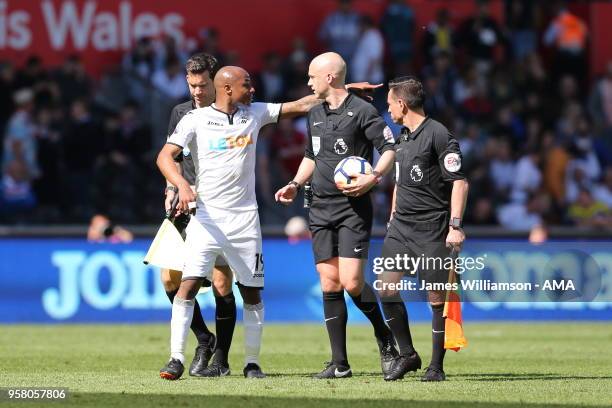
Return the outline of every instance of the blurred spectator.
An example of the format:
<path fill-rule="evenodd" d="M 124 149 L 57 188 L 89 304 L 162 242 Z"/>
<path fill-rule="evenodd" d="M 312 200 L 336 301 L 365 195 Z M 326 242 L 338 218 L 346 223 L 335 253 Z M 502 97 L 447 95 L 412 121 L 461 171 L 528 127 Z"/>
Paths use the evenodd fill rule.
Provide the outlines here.
<path fill-rule="evenodd" d="M 94 120 L 87 102 L 83 100 L 75 100 L 71 106 L 67 127 L 64 133 L 62 155 L 64 159 L 62 180 L 63 184 L 62 195 L 63 205 L 72 209 L 70 216 L 75 220 L 86 221 L 90 215 L 91 205 L 91 191 L 93 187 L 92 182 L 93 169 L 101 154 L 104 146 L 104 141 L 98 125 Z"/>
<path fill-rule="evenodd" d="M 310 239 L 310 233 L 307 222 L 305 218 L 301 216 L 294 216 L 288 220 L 285 226 L 284 231 L 287 237 L 290 244 L 295 244 L 301 241 Z"/>
<path fill-rule="evenodd" d="M 0 62 L 0 134 L 4 134 L 6 124 L 14 109 L 13 96 L 16 90 L 15 85 L 15 73 L 14 66 L 9 62 Z"/>
<path fill-rule="evenodd" d="M 512 46 L 513 56 L 516 60 L 521 61 L 526 57 L 536 51 L 537 45 L 536 22 L 536 3 L 530 0 L 505 0 L 505 6 L 506 26 L 510 32 L 510 39 Z"/>
<path fill-rule="evenodd" d="M 525 203 L 530 195 L 538 191 L 541 185 L 542 177 L 540 169 L 539 170 L 540 160 L 539 151 L 533 146 L 525 155 L 518 160 L 515 170 L 515 176 L 511 193 L 511 200 L 516 203 Z"/>
<path fill-rule="evenodd" d="M 28 88 L 23 88 L 14 93 L 13 98 L 16 109 L 10 118 L 5 132 L 3 148 L 3 166 L 7 166 L 18 156 L 24 161 L 29 175 L 33 178 L 39 177 L 39 167 L 37 159 L 38 152 L 34 120 L 32 115 L 34 107 L 33 94 L 32 90 Z"/>
<path fill-rule="evenodd" d="M 497 213 L 499 223 L 505 228 L 512 231 L 529 231 L 533 228 L 543 223 L 543 215 L 549 211 L 550 207 L 550 200 L 548 195 L 540 192 L 536 192 L 528 197 L 524 203 L 514 202 L 501 206 Z"/>
<path fill-rule="evenodd" d="M 179 65 L 183 65 L 187 61 L 188 57 L 187 53 L 179 47 L 177 39 L 169 35 L 166 35 L 159 41 L 154 44 L 155 54 L 155 66 L 156 70 L 161 70 L 165 68 L 169 60 L 177 60 Z"/>
<path fill-rule="evenodd" d="M 586 78 L 586 70 L 587 66 L 586 53 L 586 44 L 588 36 L 588 30 L 586 24 L 577 16 L 568 10 L 566 2 L 559 1 L 555 18 L 551 22 L 544 35 L 544 43 L 549 46 L 553 46 L 555 50 L 555 61 L 553 66 L 558 78 L 563 74 L 567 73 L 578 79 Z"/>
<path fill-rule="evenodd" d="M 555 140 L 553 131 L 546 131 L 542 138 L 542 143 L 544 147 L 543 156 L 544 164 L 543 168 L 544 186 L 546 190 L 551 196 L 558 207 L 562 207 L 565 203 L 566 168 L 571 157 L 564 146 Z"/>
<path fill-rule="evenodd" d="M 48 76 L 43 67 L 40 57 L 33 55 L 28 58 L 23 68 L 17 72 L 14 85 L 16 89 L 29 88 L 34 89 L 37 84 L 46 80 Z"/>
<path fill-rule="evenodd" d="M 384 12 L 380 23 L 380 27 L 385 37 L 393 66 L 391 74 L 396 76 L 402 73 L 410 72 L 410 64 L 413 58 L 414 46 L 414 36 L 415 16 L 411 7 L 405 3 L 405 0 L 390 0 Z"/>
<path fill-rule="evenodd" d="M 88 99 L 92 90 L 92 83 L 79 56 L 77 55 L 71 55 L 66 58 L 60 69 L 58 69 L 52 77 L 57 84 L 62 104 L 67 109 L 75 99 Z"/>
<path fill-rule="evenodd" d="M 361 16 L 360 37 L 350 67 L 352 81 L 358 82 L 367 81 L 373 84 L 383 83 L 384 79 L 383 65 L 384 47 L 384 41 L 383 37 L 370 16 Z"/>
<path fill-rule="evenodd" d="M 61 109 L 57 108 L 42 107 L 36 114 L 35 125 L 35 131 L 38 147 L 38 153 L 37 157 L 40 169 L 40 177 L 35 180 L 34 186 L 38 201 L 38 204 L 45 213 L 45 217 L 47 221 L 51 221 L 51 218 L 56 218 L 60 215 L 53 208 L 57 200 L 58 188 L 61 184 L 62 152 L 62 148 L 61 121 L 63 117 Z"/>
<path fill-rule="evenodd" d="M 596 185 L 593 189 L 593 195 L 596 200 L 602 202 L 607 206 L 609 210 L 612 210 L 612 166 L 606 168 L 604 175 L 603 182 Z"/>
<path fill-rule="evenodd" d="M 590 111 L 598 125 L 603 129 L 612 129 L 612 60 L 607 62 L 605 74 L 596 84 L 591 95 Z"/>
<path fill-rule="evenodd" d="M 453 55 L 455 40 L 456 42 L 454 31 L 450 25 L 450 17 L 448 9 L 439 9 L 436 13 L 436 19 L 428 24 L 424 40 L 425 56 L 426 54 L 427 61 L 431 61 L 432 58 L 440 53 L 444 53 L 448 55 Z"/>
<path fill-rule="evenodd" d="M 133 50 L 125 54 L 123 61 L 123 69 L 129 74 L 148 81 L 151 77 L 155 70 L 155 51 L 151 39 L 147 37 L 144 37 L 137 40 L 136 44 Z"/>
<path fill-rule="evenodd" d="M 256 84 L 255 88 L 256 92 L 256 99 L 263 101 L 280 103 L 284 98 L 285 87 L 283 75 L 281 68 L 282 61 L 280 55 L 275 52 L 269 52 L 264 55 L 263 60 L 263 68 L 254 79 Z"/>
<path fill-rule="evenodd" d="M 568 163 L 566 170 L 566 200 L 570 203 L 576 200 L 581 189 L 586 189 L 590 190 L 601 175 L 601 167 L 594 150 L 593 146 L 592 139 L 586 119 L 581 119 L 579 126 L 579 130 L 574 141 L 572 141 L 569 151 L 572 157 Z"/>
<path fill-rule="evenodd" d="M 505 139 L 501 138 L 496 140 L 494 152 L 494 157 L 490 163 L 490 176 L 495 188 L 495 194 L 503 202 L 509 201 L 511 189 L 513 188 L 516 175 L 516 165 L 513 160 L 510 143 Z"/>
<path fill-rule="evenodd" d="M 480 74 L 487 74 L 492 68 L 495 62 L 495 48 L 501 45 L 507 46 L 505 38 L 497 22 L 490 15 L 489 4 L 489 0 L 476 0 L 477 11 L 475 17 L 470 17 L 463 21 L 458 31 L 458 43 L 465 47 L 468 56 L 474 59 L 477 69 Z"/>
<path fill-rule="evenodd" d="M 177 57 L 174 56 L 167 59 L 163 69 L 159 69 L 152 75 L 152 82 L 155 87 L 165 95 L 176 100 L 187 98 L 189 94 L 182 65 Z"/>
<path fill-rule="evenodd" d="M 96 214 L 91 219 L 87 234 L 87 240 L 90 242 L 99 243 L 103 242 L 116 243 L 130 243 L 133 239 L 133 234 L 125 228 L 117 225 L 113 225 L 109 218 L 104 215 Z"/>
<path fill-rule="evenodd" d="M 587 189 L 581 189 L 578 194 L 576 201 L 568 208 L 568 215 L 575 225 L 581 227 L 604 228 L 612 228 L 612 219 L 610 211 L 607 205 L 600 201 L 595 200 L 591 192 Z"/>
<path fill-rule="evenodd" d="M 327 49 L 336 52 L 341 55 L 350 68 L 353 56 L 360 36 L 360 16 L 352 7 L 352 0 L 338 0 L 338 9 L 326 17 L 321 26 L 319 32 L 319 38 L 325 44 Z"/>
<path fill-rule="evenodd" d="M 3 170 L 0 191 L 0 215 L 4 218 L 13 218 L 17 217 L 17 221 L 23 221 L 22 215 L 32 209 L 36 204 L 36 199 L 32 187 L 32 183 L 33 176 L 29 169 L 26 161 L 19 154 L 14 157 L 5 165 Z"/>
<path fill-rule="evenodd" d="M 451 105 L 454 101 L 454 90 L 458 75 L 456 70 L 452 63 L 451 55 L 446 51 L 437 51 L 434 56 L 432 62 L 423 69 L 423 77 L 425 79 L 431 76 L 435 76 L 439 84 L 440 92 L 444 93 L 444 97 Z"/>
<path fill-rule="evenodd" d="M 381 33 L 374 23 L 370 16 L 362 16 L 361 21 L 361 35 L 354 55 L 352 59 L 353 63 L 349 66 L 352 81 L 358 82 L 367 81 L 373 84 L 383 83 L 385 78 L 383 67 L 384 47 L 385 49 L 384 39 Z M 386 89 L 380 88 L 373 92 L 373 105 L 380 111 L 385 110 L 387 106 L 386 101 Z"/>
<path fill-rule="evenodd" d="M 291 100 L 296 100 L 305 95 L 312 93 L 309 87 L 307 87 L 308 69 L 311 59 L 311 54 L 306 50 L 306 45 L 303 39 L 298 37 L 293 40 L 293 48 L 288 57 L 284 71 L 284 78 L 283 82 L 287 92 L 287 98 Z M 302 92 L 300 89 L 306 87 L 306 91 Z"/>
<path fill-rule="evenodd" d="M 220 35 L 217 29 L 212 27 L 211 27 L 200 30 L 199 36 L 202 43 L 200 45 L 195 51 L 194 49 L 193 52 L 201 52 L 209 54 L 215 56 L 219 62 L 219 66 L 230 65 L 228 61 L 228 57 L 222 50 L 220 44 Z"/>

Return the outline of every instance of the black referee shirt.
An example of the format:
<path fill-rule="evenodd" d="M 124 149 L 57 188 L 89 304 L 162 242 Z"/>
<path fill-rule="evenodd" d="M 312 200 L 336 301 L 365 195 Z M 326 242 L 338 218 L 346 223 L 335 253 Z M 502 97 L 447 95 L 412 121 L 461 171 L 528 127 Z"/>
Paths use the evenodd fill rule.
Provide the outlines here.
<path fill-rule="evenodd" d="M 395 169 L 395 176 L 397 187 L 396 196 L 395 215 L 399 218 L 432 211 L 449 211 L 449 204 L 452 188 L 452 181 L 466 178 L 462 171 L 462 157 L 458 142 L 444 125 L 430 118 L 426 118 L 413 133 L 404 127 L 395 145 L 396 156 Z"/>
<path fill-rule="evenodd" d="M 176 105 L 171 111 L 168 129 L 168 137 L 173 134 L 176 127 L 180 120 L 190 111 L 196 109 L 193 100 Z M 181 155 L 177 156 L 176 161 L 181 163 L 182 175 L 190 185 L 195 185 L 195 168 L 190 151 L 188 149 L 184 149 Z"/>
<path fill-rule="evenodd" d="M 346 197 L 336 186 L 334 180 L 334 171 L 337 164 L 343 159 L 350 156 L 360 156 L 372 163 L 374 146 L 381 154 L 393 148 L 393 136 L 390 130 L 373 105 L 350 93 L 337 109 L 330 109 L 327 102 L 312 108 L 308 114 L 308 130 L 309 136 L 305 156 L 315 161 L 315 168 L 311 184 L 314 196 L 319 198 L 334 197 Z"/>

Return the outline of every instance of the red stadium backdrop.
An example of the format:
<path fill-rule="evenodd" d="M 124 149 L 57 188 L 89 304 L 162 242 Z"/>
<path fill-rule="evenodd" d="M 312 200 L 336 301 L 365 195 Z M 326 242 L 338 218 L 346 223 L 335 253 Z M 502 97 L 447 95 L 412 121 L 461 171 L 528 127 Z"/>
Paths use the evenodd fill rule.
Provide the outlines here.
<path fill-rule="evenodd" d="M 267 51 L 288 52 L 295 37 L 304 37 L 311 47 L 318 48 L 316 37 L 318 28 L 325 16 L 336 8 L 336 0 L 233 0 L 229 1 L 209 0 L 179 0 L 175 1 L 157 0 L 0 0 L 0 59 L 10 59 L 20 65 L 31 53 L 41 56 L 47 65 L 58 65 L 67 54 L 76 53 L 81 55 L 90 73 L 99 74 L 107 67 L 118 62 L 125 51 L 131 48 L 135 39 L 145 35 L 153 37 L 169 34 L 185 39 L 196 38 L 201 29 L 214 26 L 220 34 L 221 50 L 239 50 L 240 64 L 249 69 L 259 68 L 261 56 Z M 474 10 L 473 1 L 441 0 L 413 0 L 408 2 L 416 9 L 418 28 L 422 30 L 440 8 L 450 8 L 454 20 L 460 20 Z M 378 18 L 387 4 L 387 0 L 354 0 L 355 9 Z M 496 2 L 493 8 L 495 15 L 501 15 L 501 2 Z"/>
<path fill-rule="evenodd" d="M 20 65 L 32 53 L 41 56 L 46 65 L 58 65 L 67 54 L 76 53 L 81 55 L 90 73 L 97 75 L 109 66 L 117 63 L 125 51 L 131 48 L 135 38 L 143 36 L 157 37 L 169 34 L 185 39 L 195 39 L 202 28 L 213 27 L 220 31 L 221 49 L 239 51 L 241 65 L 249 69 L 258 69 L 261 55 L 268 51 L 288 52 L 294 37 L 304 37 L 312 48 L 320 48 L 316 38 L 317 30 L 324 17 L 336 8 L 336 0 L 175 0 L 0 0 L 0 59 L 9 59 Z M 612 3 L 593 2 L 580 5 L 576 11 L 588 20 L 591 31 L 591 51 L 592 73 L 601 72 L 606 62 L 612 58 L 612 47 L 608 46 L 607 39 L 612 38 Z M 409 0 L 417 14 L 417 30 L 423 30 L 439 8 L 447 8 L 451 10 L 453 20 L 459 21 L 474 10 L 474 2 L 470 0 Z M 354 0 L 355 9 L 378 18 L 387 4 L 387 0 Z M 493 15 L 502 16 L 502 1 L 492 1 Z"/>

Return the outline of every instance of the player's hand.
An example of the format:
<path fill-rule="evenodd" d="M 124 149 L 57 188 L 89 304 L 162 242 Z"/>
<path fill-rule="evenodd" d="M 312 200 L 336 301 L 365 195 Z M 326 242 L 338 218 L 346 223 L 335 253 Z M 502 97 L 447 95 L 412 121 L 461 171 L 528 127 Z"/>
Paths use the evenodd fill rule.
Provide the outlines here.
<path fill-rule="evenodd" d="M 192 203 L 196 201 L 196 195 L 188 184 L 178 185 L 179 191 L 179 201 L 177 207 L 177 212 L 181 212 L 187 214 L 190 212 L 189 203 Z"/>
<path fill-rule="evenodd" d="M 373 174 L 363 175 L 365 174 L 359 174 L 352 176 L 351 184 L 347 184 L 339 188 L 345 195 L 353 197 L 357 197 L 362 195 L 368 192 L 376 183 L 376 176 Z"/>
<path fill-rule="evenodd" d="M 292 203 L 297 194 L 298 190 L 296 186 L 292 184 L 288 184 L 280 189 L 275 193 L 275 200 L 280 203 L 284 205 L 288 205 Z"/>
<path fill-rule="evenodd" d="M 383 86 L 383 84 L 371 84 L 368 82 L 360 82 L 356 83 L 352 83 L 345 85 L 346 89 L 356 94 L 360 97 L 369 101 L 373 101 L 372 93 L 374 90 Z"/>
<path fill-rule="evenodd" d="M 459 229 L 454 228 L 450 228 L 446 240 L 446 247 L 451 248 L 456 252 L 460 252 L 464 241 L 465 241 L 465 234 L 462 228 L 457 228 Z"/>

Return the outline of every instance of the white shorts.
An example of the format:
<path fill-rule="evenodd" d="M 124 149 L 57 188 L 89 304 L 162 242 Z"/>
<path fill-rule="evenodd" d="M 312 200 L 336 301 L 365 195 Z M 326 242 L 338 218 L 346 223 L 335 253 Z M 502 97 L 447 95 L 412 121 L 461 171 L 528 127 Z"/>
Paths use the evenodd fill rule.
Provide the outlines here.
<path fill-rule="evenodd" d="M 192 216 L 186 230 L 186 238 L 187 254 L 182 279 L 184 280 L 198 278 L 212 279 L 212 271 L 218 257 L 223 257 L 234 274 L 238 284 L 247 287 L 264 288 L 264 274 L 261 232 L 257 209 L 241 212 L 221 212 L 212 217 L 206 214 Z"/>

